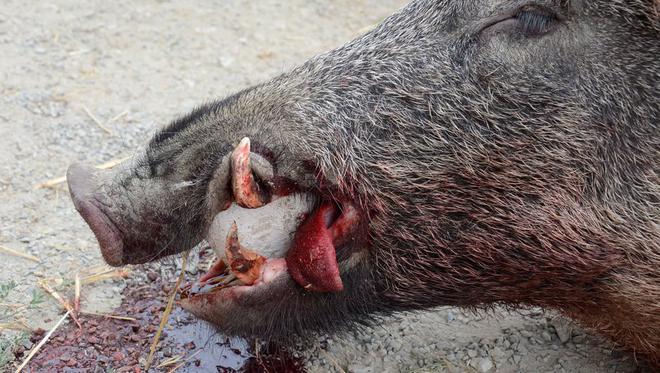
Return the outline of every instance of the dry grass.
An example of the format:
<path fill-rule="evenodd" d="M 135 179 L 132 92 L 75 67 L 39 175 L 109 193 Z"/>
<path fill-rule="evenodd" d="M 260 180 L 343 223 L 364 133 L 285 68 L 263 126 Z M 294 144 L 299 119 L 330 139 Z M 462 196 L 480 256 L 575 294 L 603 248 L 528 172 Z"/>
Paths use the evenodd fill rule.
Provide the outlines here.
<path fill-rule="evenodd" d="M 102 123 L 99 120 L 85 105 L 82 105 L 82 107 L 85 112 L 96 125 L 100 128 L 107 133 L 111 135 L 113 134 L 111 130 Z"/>
<path fill-rule="evenodd" d="M 16 369 L 15 373 L 20 373 L 23 369 L 36 354 L 52 335 L 60 326 L 69 315 L 70 313 L 68 310 L 65 314 L 55 325 L 43 338 L 35 347 L 33 347 L 28 355 L 21 365 Z"/>
<path fill-rule="evenodd" d="M 170 293 L 167 305 L 163 312 L 160 324 L 151 344 L 149 354 L 146 361 L 145 367 L 145 371 L 148 371 L 152 364 L 156 349 L 164 328 L 167 323 L 170 314 L 172 310 L 175 298 L 183 280 L 185 273 L 189 251 L 185 251 L 182 257 L 182 263 L 181 270 L 174 287 Z"/>
<path fill-rule="evenodd" d="M 39 263 L 40 261 L 38 258 L 32 255 L 15 250 L 4 246 L 0 246 L 0 252 L 10 255 L 19 257 Z"/>
<path fill-rule="evenodd" d="M 72 318 L 78 326 L 78 327 L 82 329 L 82 326 L 78 319 L 77 313 L 74 308 L 68 300 L 63 297 L 53 288 L 49 284 L 47 280 L 39 280 L 38 283 L 41 287 L 60 303 L 67 311 L 67 314 L 71 314 Z"/>

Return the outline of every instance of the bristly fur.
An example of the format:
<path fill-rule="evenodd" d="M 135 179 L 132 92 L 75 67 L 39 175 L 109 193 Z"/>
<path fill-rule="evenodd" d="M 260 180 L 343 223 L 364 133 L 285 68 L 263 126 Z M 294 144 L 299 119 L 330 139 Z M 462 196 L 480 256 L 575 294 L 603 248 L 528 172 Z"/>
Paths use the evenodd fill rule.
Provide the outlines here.
<path fill-rule="evenodd" d="M 493 304 L 536 306 L 556 309 L 656 362 L 660 359 L 660 85 L 658 0 L 553 0 L 529 2 L 559 17 L 544 21 L 542 33 L 526 34 L 514 20 L 493 24 L 494 17 L 514 11 L 526 1 L 486 0 L 415 0 L 371 32 L 262 85 L 196 111 L 159 134 L 144 153 L 148 168 L 118 172 L 104 189 L 110 196 L 107 211 L 132 247 L 134 262 L 182 250 L 201 240 L 206 230 L 207 186 L 220 160 L 245 135 L 277 156 L 277 173 L 307 187 L 353 200 L 368 223 L 368 258 L 345 276 L 346 292 L 334 295 L 306 293 L 286 280 L 249 304 L 231 306 L 203 316 L 230 333 L 282 336 L 292 333 L 335 330 L 378 314 L 448 305 L 483 307 Z M 173 189 L 170 185 L 192 180 L 191 188 Z M 333 188 L 320 187 L 314 180 L 328 180 Z"/>

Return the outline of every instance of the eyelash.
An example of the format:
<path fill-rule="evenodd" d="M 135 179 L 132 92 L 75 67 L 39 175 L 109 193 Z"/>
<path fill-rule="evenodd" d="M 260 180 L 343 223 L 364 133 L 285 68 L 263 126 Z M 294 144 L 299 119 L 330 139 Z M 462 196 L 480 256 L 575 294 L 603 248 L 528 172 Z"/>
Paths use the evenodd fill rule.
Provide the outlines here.
<path fill-rule="evenodd" d="M 557 18 L 553 15 L 535 10 L 520 10 L 514 18 L 518 20 L 522 32 L 533 35 L 541 35 L 548 32 L 557 20 Z"/>

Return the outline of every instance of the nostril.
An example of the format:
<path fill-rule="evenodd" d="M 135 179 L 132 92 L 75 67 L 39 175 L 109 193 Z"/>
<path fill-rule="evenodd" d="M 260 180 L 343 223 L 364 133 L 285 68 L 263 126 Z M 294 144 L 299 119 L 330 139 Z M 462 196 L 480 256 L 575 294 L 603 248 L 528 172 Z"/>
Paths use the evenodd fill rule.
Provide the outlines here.
<path fill-rule="evenodd" d="M 98 187 L 97 175 L 98 171 L 92 167 L 80 164 L 72 164 L 67 171 L 67 180 L 72 200 L 76 209 L 93 232 L 100 246 L 102 254 L 105 260 L 109 265 L 118 266 L 123 265 L 123 244 L 120 233 L 116 226 L 110 220 L 107 215 L 99 206 L 96 200 L 95 191 Z"/>

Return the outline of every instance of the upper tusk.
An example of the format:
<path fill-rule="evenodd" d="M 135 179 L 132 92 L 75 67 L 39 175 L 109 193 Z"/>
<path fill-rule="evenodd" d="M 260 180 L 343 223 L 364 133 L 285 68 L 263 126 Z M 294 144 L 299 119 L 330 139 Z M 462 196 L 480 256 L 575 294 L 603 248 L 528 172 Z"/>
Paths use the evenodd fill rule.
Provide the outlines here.
<path fill-rule="evenodd" d="M 256 208 L 264 206 L 267 202 L 263 196 L 263 193 L 255 179 L 252 170 L 250 156 L 250 139 L 245 136 L 231 154 L 232 188 L 236 203 L 245 208 Z"/>

